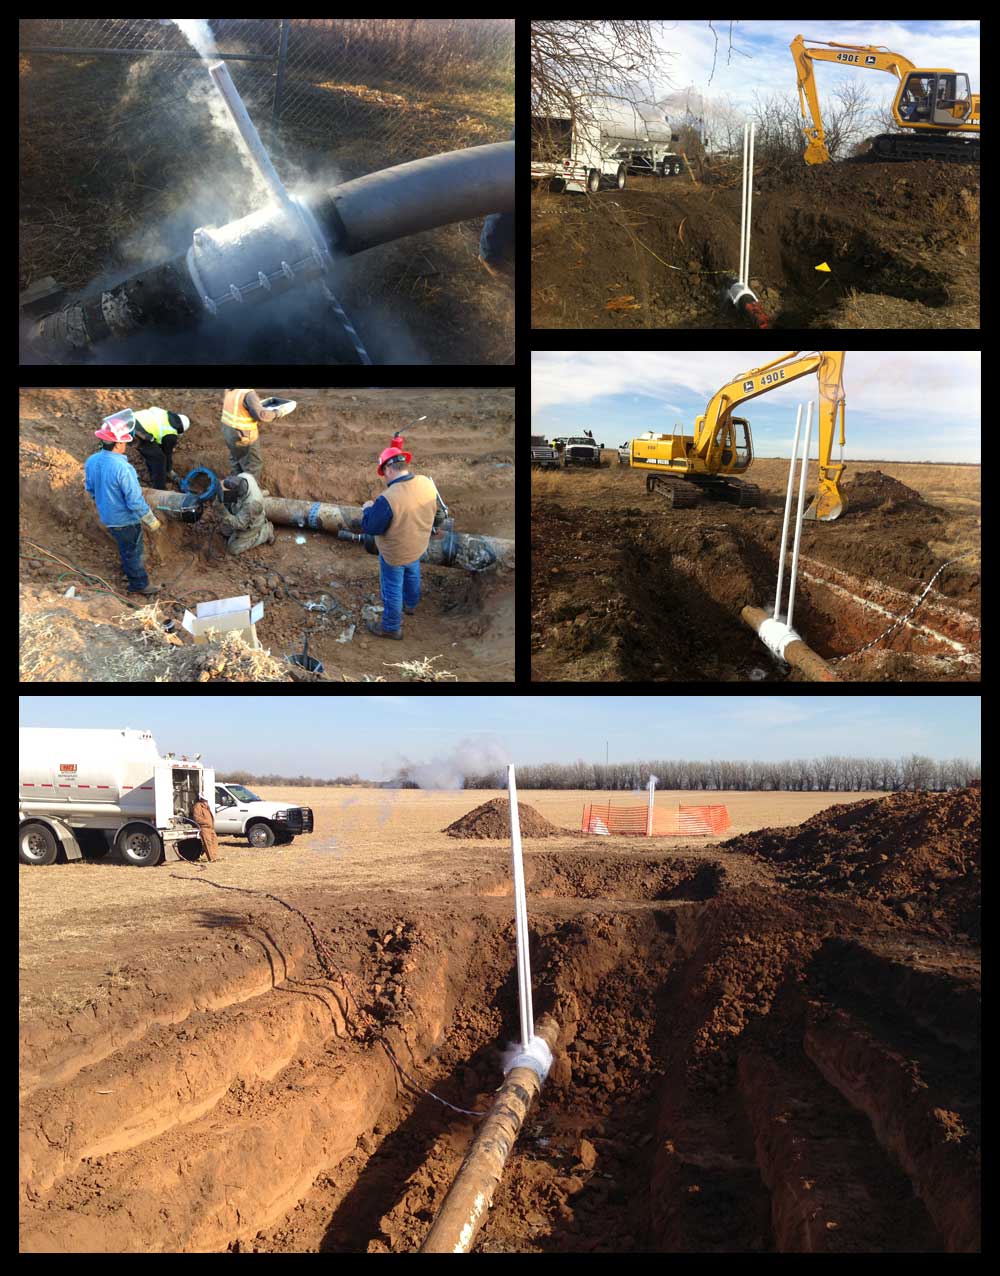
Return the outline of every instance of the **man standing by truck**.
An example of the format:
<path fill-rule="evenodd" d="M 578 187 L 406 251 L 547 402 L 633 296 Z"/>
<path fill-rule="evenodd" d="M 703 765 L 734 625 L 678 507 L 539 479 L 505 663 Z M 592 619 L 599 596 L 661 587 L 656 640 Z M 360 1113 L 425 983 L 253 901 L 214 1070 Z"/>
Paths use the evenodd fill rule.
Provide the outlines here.
<path fill-rule="evenodd" d="M 200 793 L 198 799 L 193 805 L 191 814 L 199 829 L 206 856 L 211 863 L 223 858 L 218 855 L 218 844 L 212 808 L 204 794 Z"/>

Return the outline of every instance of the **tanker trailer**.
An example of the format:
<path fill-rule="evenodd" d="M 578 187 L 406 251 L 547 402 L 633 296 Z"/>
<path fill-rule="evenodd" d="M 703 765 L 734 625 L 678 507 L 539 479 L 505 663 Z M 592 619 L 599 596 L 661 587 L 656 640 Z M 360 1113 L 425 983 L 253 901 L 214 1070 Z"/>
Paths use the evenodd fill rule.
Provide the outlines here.
<path fill-rule="evenodd" d="M 196 859 L 203 847 L 190 811 L 200 792 L 213 795 L 215 771 L 188 759 L 160 755 L 152 735 L 146 731 L 123 729 L 21 728 L 19 746 L 19 861 L 31 865 L 48 865 L 56 862 L 101 857 L 116 849 L 127 864 L 150 867 L 165 860 Z"/>

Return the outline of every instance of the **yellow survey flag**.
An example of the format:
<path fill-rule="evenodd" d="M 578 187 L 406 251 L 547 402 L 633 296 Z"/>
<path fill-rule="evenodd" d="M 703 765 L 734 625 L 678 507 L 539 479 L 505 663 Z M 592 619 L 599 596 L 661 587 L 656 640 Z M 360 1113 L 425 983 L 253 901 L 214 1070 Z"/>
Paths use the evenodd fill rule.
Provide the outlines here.
<path fill-rule="evenodd" d="M 816 271 L 827 272 L 832 271 L 828 264 L 824 262 L 818 265 L 814 268 Z"/>

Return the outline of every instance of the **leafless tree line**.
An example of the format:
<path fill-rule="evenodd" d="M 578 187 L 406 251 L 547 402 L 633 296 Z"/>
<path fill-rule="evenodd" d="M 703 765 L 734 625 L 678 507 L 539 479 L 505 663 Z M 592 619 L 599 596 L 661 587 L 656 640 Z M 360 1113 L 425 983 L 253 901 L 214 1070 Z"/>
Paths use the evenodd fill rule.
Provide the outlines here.
<path fill-rule="evenodd" d="M 357 776 L 322 779 L 304 776 L 293 777 L 270 774 L 258 774 L 247 771 L 218 771 L 218 777 L 229 783 L 241 784 L 252 788 L 255 785 L 262 787 L 270 787 L 285 786 L 289 787 L 348 786 L 363 785 L 371 783 Z"/>
<path fill-rule="evenodd" d="M 964 758 L 939 761 L 916 754 L 903 758 L 865 758 L 828 755 L 823 757 L 776 762 L 707 760 L 703 761 L 663 760 L 594 765 L 580 760 L 572 764 L 552 763 L 517 768 L 519 788 L 615 791 L 637 791 L 645 789 L 651 775 L 656 775 L 658 788 L 670 790 L 791 791 L 858 791 L 945 790 L 962 787 L 980 779 L 980 765 Z M 496 777 L 467 777 L 465 788 L 496 788 Z"/>

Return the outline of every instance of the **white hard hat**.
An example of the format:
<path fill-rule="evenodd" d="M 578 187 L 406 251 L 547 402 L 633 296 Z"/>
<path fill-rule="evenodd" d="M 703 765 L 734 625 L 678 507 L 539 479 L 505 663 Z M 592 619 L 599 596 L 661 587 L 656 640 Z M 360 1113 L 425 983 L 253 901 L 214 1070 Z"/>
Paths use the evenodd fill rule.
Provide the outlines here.
<path fill-rule="evenodd" d="M 181 432 L 184 433 L 190 428 L 190 419 L 184 414 L 177 413 L 181 427 Z"/>

